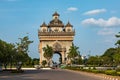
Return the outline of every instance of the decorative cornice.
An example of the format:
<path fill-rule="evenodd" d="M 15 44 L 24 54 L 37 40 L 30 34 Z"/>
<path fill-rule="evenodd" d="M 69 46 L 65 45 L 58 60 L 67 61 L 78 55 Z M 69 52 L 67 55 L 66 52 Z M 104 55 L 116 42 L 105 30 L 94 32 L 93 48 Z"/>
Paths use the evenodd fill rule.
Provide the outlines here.
<path fill-rule="evenodd" d="M 74 36 L 75 34 L 75 32 L 42 32 L 38 31 L 38 36 Z"/>

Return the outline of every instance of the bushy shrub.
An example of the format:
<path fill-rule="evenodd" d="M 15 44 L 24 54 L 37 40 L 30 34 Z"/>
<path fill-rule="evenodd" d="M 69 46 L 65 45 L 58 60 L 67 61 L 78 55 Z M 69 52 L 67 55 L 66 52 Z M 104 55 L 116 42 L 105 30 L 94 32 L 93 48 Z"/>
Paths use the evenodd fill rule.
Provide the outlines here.
<path fill-rule="evenodd" d="M 80 69 L 83 69 L 83 67 L 80 67 Z"/>
<path fill-rule="evenodd" d="M 91 72 L 95 73 L 99 73 L 99 70 L 91 70 Z"/>
<path fill-rule="evenodd" d="M 105 73 L 105 71 L 103 70 L 99 70 L 99 73 Z"/>
<path fill-rule="evenodd" d="M 80 71 L 86 71 L 86 69 L 80 69 Z"/>
<path fill-rule="evenodd" d="M 93 67 L 94 70 L 96 70 L 96 67 Z"/>
<path fill-rule="evenodd" d="M 117 75 L 117 74 L 116 70 L 107 70 L 106 69 L 105 74 L 109 75 L 113 75 L 113 76 Z"/>
<path fill-rule="evenodd" d="M 70 66 L 66 66 L 64 69 L 76 70 L 79 71 L 80 69 L 80 67 L 76 67 Z"/>
<path fill-rule="evenodd" d="M 91 69 L 84 69 L 81 71 L 91 72 Z"/>
<path fill-rule="evenodd" d="M 120 71 L 120 68 L 117 68 L 116 71 Z"/>
<path fill-rule="evenodd" d="M 90 70 L 91 68 L 92 67 L 87 68 Z"/>
<path fill-rule="evenodd" d="M 120 76 L 120 72 L 117 72 L 117 75 Z"/>
<path fill-rule="evenodd" d="M 101 73 L 114 76 L 120 76 L 120 71 L 112 70 L 103 70 L 91 69 L 90 67 L 87 69 L 82 68 L 84 67 L 78 67 L 66 66 L 66 69 L 74 70 L 81 71 L 89 72 L 96 73 Z"/>

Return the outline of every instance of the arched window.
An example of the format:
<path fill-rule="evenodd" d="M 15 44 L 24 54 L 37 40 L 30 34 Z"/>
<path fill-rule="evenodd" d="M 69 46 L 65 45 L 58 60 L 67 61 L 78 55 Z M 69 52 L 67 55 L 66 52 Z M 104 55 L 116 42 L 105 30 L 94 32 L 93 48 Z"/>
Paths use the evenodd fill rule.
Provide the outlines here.
<path fill-rule="evenodd" d="M 43 29 L 43 32 L 46 32 L 46 29 Z"/>
<path fill-rule="evenodd" d="M 58 29 L 53 30 L 56 32 L 58 32 Z"/>
<path fill-rule="evenodd" d="M 71 32 L 71 29 L 67 29 L 67 32 Z"/>

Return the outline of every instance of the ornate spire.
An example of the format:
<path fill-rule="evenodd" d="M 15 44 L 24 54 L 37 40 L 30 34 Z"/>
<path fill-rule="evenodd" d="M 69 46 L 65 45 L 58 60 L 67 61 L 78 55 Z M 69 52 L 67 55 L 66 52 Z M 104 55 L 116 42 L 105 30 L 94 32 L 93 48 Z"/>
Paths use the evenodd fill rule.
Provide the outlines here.
<path fill-rule="evenodd" d="M 52 16 L 60 16 L 56 11 Z"/>
<path fill-rule="evenodd" d="M 67 22 L 66 27 L 74 27 L 70 24 L 69 20 L 68 23 Z"/>
<path fill-rule="evenodd" d="M 64 27 L 64 24 L 62 22 L 59 18 L 60 15 L 56 12 L 52 15 L 53 17 L 53 18 L 48 25 L 48 27 Z"/>
<path fill-rule="evenodd" d="M 42 23 L 41 27 L 47 27 L 46 23 L 44 21 L 43 24 Z"/>

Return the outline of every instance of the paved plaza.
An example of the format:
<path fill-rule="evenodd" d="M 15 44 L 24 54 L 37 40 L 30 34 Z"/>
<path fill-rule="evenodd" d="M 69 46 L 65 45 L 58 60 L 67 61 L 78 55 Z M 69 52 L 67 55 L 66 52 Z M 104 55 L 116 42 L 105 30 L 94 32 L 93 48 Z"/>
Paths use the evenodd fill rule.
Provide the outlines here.
<path fill-rule="evenodd" d="M 84 74 L 70 71 L 58 69 L 53 69 L 55 70 L 25 70 L 25 72 L 23 73 L 19 73 L 15 74 L 17 73 L 4 72 L 0 72 L 0 80 L 103 80 L 103 78 L 96 76 L 92 76 L 88 74 Z"/>

